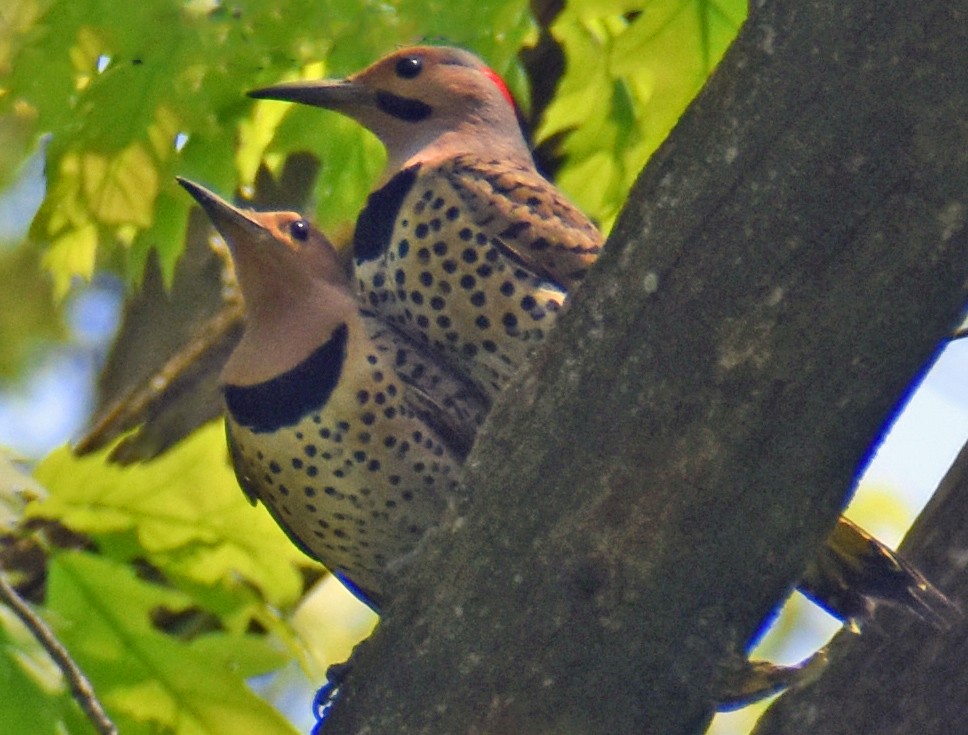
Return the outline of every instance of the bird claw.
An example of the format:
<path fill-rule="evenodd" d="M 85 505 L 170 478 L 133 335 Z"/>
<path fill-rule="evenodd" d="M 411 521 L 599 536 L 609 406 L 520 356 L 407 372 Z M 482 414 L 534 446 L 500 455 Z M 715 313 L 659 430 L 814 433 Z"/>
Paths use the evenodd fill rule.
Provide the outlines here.
<path fill-rule="evenodd" d="M 311 735 L 319 735 L 340 693 L 342 685 L 352 667 L 350 663 L 346 662 L 330 666 L 326 675 L 327 681 L 317 690 L 312 703 L 313 713 L 317 721 L 311 731 Z"/>

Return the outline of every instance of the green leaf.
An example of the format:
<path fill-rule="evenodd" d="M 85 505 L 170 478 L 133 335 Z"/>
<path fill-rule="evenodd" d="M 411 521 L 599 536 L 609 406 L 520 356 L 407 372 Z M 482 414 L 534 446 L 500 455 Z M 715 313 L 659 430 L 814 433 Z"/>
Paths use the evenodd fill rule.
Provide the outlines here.
<path fill-rule="evenodd" d="M 441 0 L 408 0 L 395 4 L 330 0 L 241 0 L 231 6 L 202 2 L 184 4 L 166 0 L 118 3 L 113 0 L 21 0 L 11 21 L 15 34 L 0 29 L 0 70 L 11 71 L 0 87 L 0 140 L 10 139 L 5 170 L 14 170 L 40 131 L 50 131 L 47 196 L 32 226 L 34 239 L 51 244 L 46 262 L 61 297 L 77 277 L 89 278 L 96 263 L 129 264 L 128 278 L 135 283 L 149 247 L 158 248 L 167 275 L 180 252 L 189 199 L 172 188 L 174 174 L 189 174 L 229 194 L 238 184 L 249 185 L 265 150 L 269 157 L 292 144 L 327 157 L 316 193 L 323 226 L 348 228 L 380 166 L 379 148 L 372 142 L 360 146 L 361 132 L 347 128 L 331 137 L 327 120 L 318 114 L 299 137 L 283 132 L 273 147 L 268 147 L 276 124 L 259 118 L 258 105 L 244 96 L 245 90 L 313 69 L 347 73 L 371 61 L 402 42 L 441 37 L 483 53 L 500 72 L 507 71 L 523 38 L 533 30 L 525 0 L 482 3 L 452 3 Z M 166 193 L 174 203 L 159 211 L 155 206 Z M 176 151 L 175 136 L 187 136 L 188 144 Z M 276 121 L 287 109 L 277 103 Z"/>
<path fill-rule="evenodd" d="M 28 508 L 28 515 L 56 519 L 69 527 L 110 544 L 122 557 L 140 555 L 174 579 L 205 586 L 250 584 L 256 586 L 272 605 L 289 606 L 301 595 L 302 581 L 296 565 L 310 562 L 296 549 L 262 507 L 253 508 L 246 502 L 228 465 L 222 422 L 214 422 L 191 435 L 170 452 L 149 463 L 124 468 L 105 463 L 105 453 L 77 459 L 66 446 L 53 452 L 37 467 L 35 477 L 47 487 L 50 497 Z M 118 540 L 128 533 L 136 544 L 126 547 Z"/>
<path fill-rule="evenodd" d="M 149 620 L 151 611 L 160 606 L 176 609 L 190 604 L 186 595 L 138 580 L 128 567 L 90 554 L 77 552 L 58 555 L 51 564 L 48 582 L 46 613 L 57 633 L 91 681 L 103 703 L 125 733 L 156 732 L 160 729 L 180 735 L 220 734 L 227 732 L 294 733 L 292 726 L 275 710 L 254 694 L 245 683 L 245 677 L 272 671 L 287 660 L 259 637 L 217 634 L 202 636 L 194 643 L 185 643 L 156 631 Z"/>
<path fill-rule="evenodd" d="M 564 48 L 567 69 L 537 135 L 540 140 L 563 132 L 568 134 L 562 149 L 568 156 L 558 175 L 558 183 L 575 198 L 578 204 L 607 230 L 620 209 L 635 178 L 705 82 L 745 19 L 746 3 L 742 0 L 653 0 L 647 4 L 609 0 L 576 0 L 569 2 L 552 26 L 552 33 Z"/>
<path fill-rule="evenodd" d="M 130 224 L 144 229 L 153 222 L 154 202 L 158 192 L 158 177 L 153 161 L 143 145 L 134 142 L 111 158 L 93 153 L 86 153 L 83 157 L 82 179 L 85 197 L 95 218 L 102 223 L 109 225 L 121 225 Z"/>
<path fill-rule="evenodd" d="M 53 281 L 55 298 L 61 301 L 67 294 L 76 276 L 88 280 L 93 276 L 98 240 L 97 226 L 90 221 L 85 223 L 75 223 L 53 238 L 48 249 L 43 258 L 44 266 L 50 271 Z"/>
<path fill-rule="evenodd" d="M 30 357 L 35 356 L 37 348 L 64 336 L 65 331 L 61 311 L 56 308 L 51 287 L 40 272 L 40 256 L 37 248 L 26 244 L 10 249 L 0 249 L 0 280 L 4 285 L 0 292 L 0 334 L 4 335 L 0 343 L 0 377 L 10 378 L 19 372 Z"/>

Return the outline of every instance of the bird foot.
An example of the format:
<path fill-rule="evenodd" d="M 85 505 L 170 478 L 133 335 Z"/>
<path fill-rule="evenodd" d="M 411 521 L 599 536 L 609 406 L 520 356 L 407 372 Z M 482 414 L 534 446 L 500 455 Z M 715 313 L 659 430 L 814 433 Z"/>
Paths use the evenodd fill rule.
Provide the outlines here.
<path fill-rule="evenodd" d="M 316 722 L 311 731 L 311 735 L 319 735 L 322 731 L 325 721 L 332 709 L 341 690 L 342 684 L 352 668 L 352 663 L 344 662 L 329 667 L 326 674 L 327 681 L 317 691 L 314 697 L 312 706 Z"/>

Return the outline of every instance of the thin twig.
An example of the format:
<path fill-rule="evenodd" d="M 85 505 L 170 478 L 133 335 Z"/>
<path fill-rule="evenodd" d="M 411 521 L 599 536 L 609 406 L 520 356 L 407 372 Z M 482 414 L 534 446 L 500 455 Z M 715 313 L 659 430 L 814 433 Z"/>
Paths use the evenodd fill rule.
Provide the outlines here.
<path fill-rule="evenodd" d="M 118 735 L 118 730 L 105 711 L 98 699 L 90 682 L 49 627 L 31 608 L 8 582 L 4 574 L 0 571 L 0 600 L 8 605 L 31 632 L 61 671 L 69 684 L 73 697 L 85 712 L 100 735 Z"/>
<path fill-rule="evenodd" d="M 240 300 L 233 300 L 226 303 L 197 329 L 191 338 L 168 359 L 163 366 L 114 402 L 96 418 L 96 422 L 74 446 L 74 453 L 82 455 L 100 448 L 111 438 L 144 420 L 149 408 L 163 398 L 173 382 L 187 372 L 232 329 L 242 320 L 243 308 Z"/>

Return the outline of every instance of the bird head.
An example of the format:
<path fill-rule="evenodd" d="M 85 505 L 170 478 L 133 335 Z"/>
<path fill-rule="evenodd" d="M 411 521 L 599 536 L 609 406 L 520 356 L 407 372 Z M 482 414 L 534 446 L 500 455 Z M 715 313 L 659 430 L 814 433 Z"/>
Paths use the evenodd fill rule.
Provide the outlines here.
<path fill-rule="evenodd" d="M 458 48 L 419 46 L 399 50 L 382 58 L 366 68 L 344 79 L 294 82 L 249 91 L 251 97 L 292 101 L 333 110 L 351 117 L 374 133 L 386 147 L 388 154 L 388 170 L 393 171 L 409 164 L 452 155 L 479 153 L 495 158 L 530 160 L 530 154 L 520 128 L 513 99 L 502 79 L 473 54 Z"/>
<path fill-rule="evenodd" d="M 358 307 L 350 286 L 348 276 L 333 245 L 325 236 L 298 213 L 285 211 L 261 212 L 239 209 L 199 184 L 179 177 L 178 181 L 200 205 L 229 246 L 246 309 L 246 331 L 239 348 L 246 359 L 233 355 L 226 369 L 235 385 L 257 382 L 296 364 L 327 339 L 334 329 L 357 315 Z"/>

